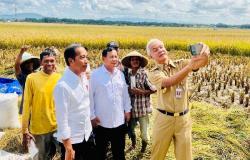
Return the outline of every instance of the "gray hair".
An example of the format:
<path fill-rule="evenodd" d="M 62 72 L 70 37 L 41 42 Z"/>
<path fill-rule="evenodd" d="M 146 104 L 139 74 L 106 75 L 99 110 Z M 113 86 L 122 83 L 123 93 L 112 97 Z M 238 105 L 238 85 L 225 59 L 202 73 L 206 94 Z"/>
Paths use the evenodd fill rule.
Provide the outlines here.
<path fill-rule="evenodd" d="M 164 43 L 162 41 L 156 38 L 152 38 L 154 39 L 150 39 L 147 43 L 146 47 L 146 51 L 149 57 L 151 53 L 151 45 L 156 42 L 157 42 L 157 41 L 162 43 L 163 45 Z"/>

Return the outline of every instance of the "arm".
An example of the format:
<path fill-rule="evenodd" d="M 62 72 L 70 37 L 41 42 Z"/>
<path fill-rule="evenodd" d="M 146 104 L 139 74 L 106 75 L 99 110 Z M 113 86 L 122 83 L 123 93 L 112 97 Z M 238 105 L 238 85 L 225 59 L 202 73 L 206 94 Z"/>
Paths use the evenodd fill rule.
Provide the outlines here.
<path fill-rule="evenodd" d="M 58 139 L 61 140 L 69 139 L 71 136 L 70 128 L 68 124 L 68 110 L 70 101 L 69 96 L 67 93 L 66 89 L 61 85 L 58 85 L 56 86 L 53 93 L 54 97 L 56 112 L 56 116 L 58 131 Z"/>
<path fill-rule="evenodd" d="M 187 75 L 188 77 L 189 72 L 193 71 L 205 66 L 208 62 L 208 58 L 210 53 L 209 47 L 207 45 L 203 44 L 203 47 L 200 54 L 191 58 L 190 62 L 185 66 L 178 72 L 174 75 L 170 77 L 164 78 L 162 81 L 162 87 L 169 87 L 177 84 L 181 82 Z"/>
<path fill-rule="evenodd" d="M 95 93 L 94 95 L 95 88 L 94 77 L 95 76 L 91 75 L 89 88 L 90 108 L 90 115 L 91 121 L 93 128 L 97 127 L 100 123 L 100 119 L 97 117 L 96 118 L 95 111 L 95 104 L 94 99 Z"/>
<path fill-rule="evenodd" d="M 132 88 L 129 88 L 129 93 L 136 95 L 149 95 L 156 92 L 156 91 L 149 90 L 145 89 L 135 88 L 130 89 Z"/>
<path fill-rule="evenodd" d="M 31 112 L 33 95 L 32 84 L 32 79 L 31 81 L 30 76 L 28 76 L 25 85 L 26 83 L 26 86 L 24 92 L 24 98 L 23 107 L 22 124 L 22 131 L 23 135 L 24 133 L 28 133 L 29 131 L 28 129 L 30 116 Z"/>
<path fill-rule="evenodd" d="M 71 137 L 70 139 L 71 135 L 70 128 L 68 124 L 68 111 L 70 99 L 69 98 L 69 94 L 68 96 L 67 91 L 64 86 L 58 85 L 57 85 L 54 90 L 54 96 L 56 111 L 56 118 L 58 127 L 57 132 L 58 136 L 57 138 L 62 141 L 66 151 L 65 158 L 65 159 L 69 160 L 74 159 L 74 155 L 75 153 L 72 146 Z"/>
<path fill-rule="evenodd" d="M 33 93 L 31 80 L 28 76 L 27 78 L 26 85 L 24 96 L 23 112 L 22 119 L 22 126 L 23 140 L 22 145 L 23 143 L 24 151 L 27 152 L 28 152 L 28 147 L 30 143 L 31 138 L 32 139 L 34 140 L 34 138 L 29 132 L 29 128 L 28 130 L 30 116 L 31 112 L 32 104 L 32 99 L 33 99 L 32 95 Z"/>
<path fill-rule="evenodd" d="M 131 89 L 131 93 L 135 94 L 136 95 L 149 95 L 156 92 L 156 87 L 149 82 L 148 77 L 145 71 L 143 79 L 145 79 L 144 83 L 143 84 L 145 89 L 135 88 L 136 89 Z"/>
<path fill-rule="evenodd" d="M 20 68 L 23 53 L 26 51 L 27 51 L 28 47 L 29 46 L 23 46 L 20 51 L 20 52 L 17 56 L 15 62 L 15 68 L 14 66 L 15 70 L 15 75 L 18 76 L 21 72 L 21 66 Z"/>
<path fill-rule="evenodd" d="M 189 72 L 193 71 L 192 70 L 192 66 L 188 65 L 187 65 L 178 72 L 174 75 L 170 77 L 167 77 L 163 78 L 161 85 L 162 87 L 166 87 L 167 88 L 171 86 L 175 85 L 179 83 L 186 78 L 187 75 L 188 77 Z"/>
<path fill-rule="evenodd" d="M 126 85 L 125 78 L 124 80 L 123 95 L 122 93 L 123 97 L 123 98 L 124 114 L 126 122 L 128 122 L 130 119 L 131 115 L 130 111 L 131 113 L 131 107 L 132 109 L 131 104 L 131 102 L 128 91 L 128 86 Z"/>

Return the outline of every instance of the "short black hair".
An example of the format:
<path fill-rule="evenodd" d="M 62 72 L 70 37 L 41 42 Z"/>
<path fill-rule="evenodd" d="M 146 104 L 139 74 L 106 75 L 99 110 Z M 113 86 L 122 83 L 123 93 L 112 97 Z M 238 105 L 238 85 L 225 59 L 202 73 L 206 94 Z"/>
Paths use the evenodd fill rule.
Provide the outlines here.
<path fill-rule="evenodd" d="M 102 51 L 102 57 L 106 57 L 109 51 L 110 52 L 113 50 L 118 51 L 116 49 L 112 47 L 109 47 L 105 49 Z"/>
<path fill-rule="evenodd" d="M 43 57 L 48 56 L 56 56 L 56 54 L 55 50 L 54 50 L 51 48 L 45 48 L 40 54 L 40 61 L 42 61 Z"/>
<path fill-rule="evenodd" d="M 64 58 L 67 65 L 67 66 L 71 65 L 69 64 L 69 60 L 68 59 L 70 58 L 75 59 L 76 55 L 76 51 L 75 53 L 76 48 L 83 47 L 84 48 L 86 47 L 81 46 L 81 44 L 74 43 L 70 45 L 65 49 L 64 54 Z"/>

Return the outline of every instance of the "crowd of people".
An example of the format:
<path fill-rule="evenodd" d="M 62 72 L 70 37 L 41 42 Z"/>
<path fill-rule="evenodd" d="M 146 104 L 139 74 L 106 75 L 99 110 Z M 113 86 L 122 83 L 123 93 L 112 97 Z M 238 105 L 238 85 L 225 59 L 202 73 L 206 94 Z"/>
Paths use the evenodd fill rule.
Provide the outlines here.
<path fill-rule="evenodd" d="M 56 64 L 57 54 L 54 48 L 47 48 L 41 52 L 40 57 L 34 56 L 28 52 L 28 46 L 23 46 L 16 59 L 15 66 L 15 72 L 18 80 L 23 88 L 22 102 L 20 108 L 20 114 L 22 114 L 23 147 L 27 152 L 31 140 L 33 140 L 38 150 L 38 160 L 48 160 L 53 158 L 56 153 L 59 153 L 62 160 L 105 160 L 107 155 L 108 147 L 110 144 L 113 160 L 125 160 L 125 138 L 127 133 L 131 141 L 131 145 L 130 149 L 134 150 L 137 144 L 135 130 L 136 125 L 139 124 L 140 128 L 141 148 L 140 153 L 144 153 L 150 140 L 149 129 L 149 115 L 152 111 L 150 100 L 150 95 L 157 92 L 157 104 L 155 107 L 155 119 L 152 128 L 152 137 L 151 160 L 164 160 L 171 142 L 174 142 L 176 160 L 192 160 L 191 137 L 191 121 L 188 103 L 188 92 L 187 77 L 190 72 L 195 71 L 207 64 L 210 52 L 208 46 L 202 43 L 202 49 L 200 53 L 190 59 L 171 60 L 165 47 L 163 42 L 158 39 L 152 39 L 147 42 L 146 50 L 149 58 L 155 61 L 155 67 L 148 72 L 146 69 L 148 62 L 148 58 L 137 51 L 132 51 L 119 60 L 119 47 L 118 43 L 113 41 L 108 43 L 106 48 L 101 53 L 103 64 L 90 72 L 87 47 L 77 44 L 72 44 L 65 49 L 64 54 L 64 58 L 66 65 L 63 75 L 57 73 Z"/>

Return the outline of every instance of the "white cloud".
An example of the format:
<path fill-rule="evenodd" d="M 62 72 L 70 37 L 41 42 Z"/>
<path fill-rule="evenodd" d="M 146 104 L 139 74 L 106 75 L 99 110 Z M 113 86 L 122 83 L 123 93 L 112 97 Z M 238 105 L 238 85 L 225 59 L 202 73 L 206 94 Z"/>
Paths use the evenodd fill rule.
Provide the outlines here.
<path fill-rule="evenodd" d="M 91 11 L 97 11 L 95 12 L 106 11 L 111 12 L 116 11 L 129 10 L 133 8 L 132 3 L 131 5 L 130 1 L 124 0 L 115 1 L 111 0 L 86 0 L 81 2 L 80 1 L 81 8 L 85 10 L 85 9 Z"/>
<path fill-rule="evenodd" d="M 59 0 L 57 3 L 60 7 L 65 8 L 71 8 L 73 3 L 75 3 L 71 0 Z"/>
<path fill-rule="evenodd" d="M 220 22 L 225 23 L 249 23 L 250 19 L 250 0 L 186 0 L 121 0 L 117 1 L 111 0 L 0 0 L 0 14 L 13 13 L 14 11 L 14 4 L 16 4 L 17 11 L 18 13 L 25 12 L 33 12 L 47 16 L 51 16 L 77 18 L 103 18 L 108 17 L 119 18 L 119 17 L 148 19 L 152 19 L 164 21 L 198 23 L 216 23 Z"/>

